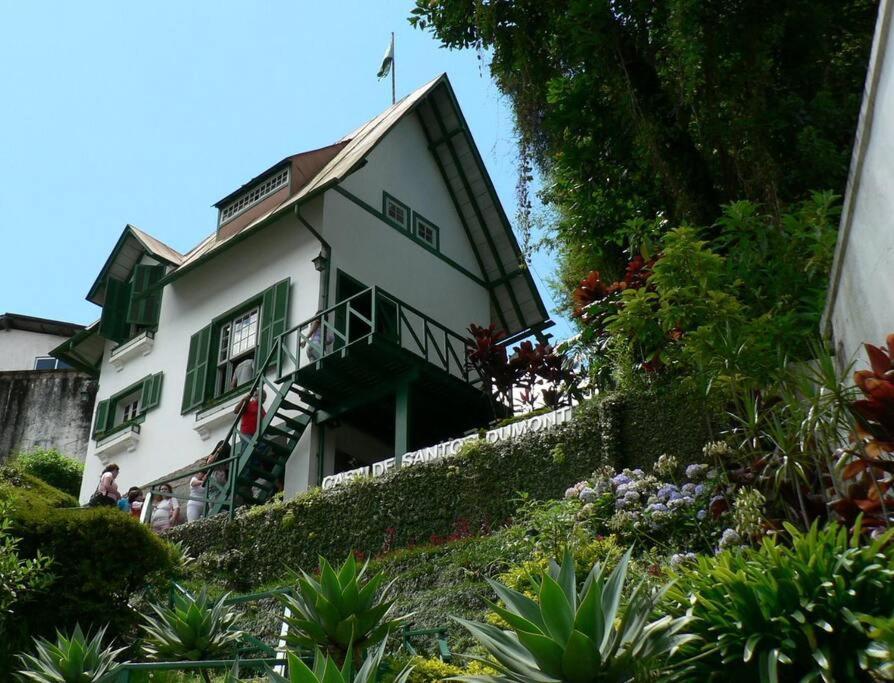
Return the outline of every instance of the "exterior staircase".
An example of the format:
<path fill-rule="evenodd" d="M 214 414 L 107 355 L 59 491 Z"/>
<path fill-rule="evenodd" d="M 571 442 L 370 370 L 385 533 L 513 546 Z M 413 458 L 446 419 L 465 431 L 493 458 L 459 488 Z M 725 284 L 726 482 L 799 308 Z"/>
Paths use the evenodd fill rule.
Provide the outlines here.
<path fill-rule="evenodd" d="M 321 401 L 320 397 L 299 386 L 291 374 L 274 381 L 267 377 L 266 371 L 280 354 L 278 339 L 246 395 L 258 394 L 260 405 L 267 403 L 265 412 L 259 422 L 257 432 L 247 441 L 240 437 L 239 428 L 245 407 L 238 413 L 225 439 L 231 446 L 231 459 L 226 483 L 209 497 L 207 514 L 212 515 L 225 511 L 233 512 L 240 505 L 256 505 L 266 503 L 278 490 L 277 483 L 284 477 L 286 465 Z M 266 399 L 272 393 L 273 397 L 269 404 Z"/>

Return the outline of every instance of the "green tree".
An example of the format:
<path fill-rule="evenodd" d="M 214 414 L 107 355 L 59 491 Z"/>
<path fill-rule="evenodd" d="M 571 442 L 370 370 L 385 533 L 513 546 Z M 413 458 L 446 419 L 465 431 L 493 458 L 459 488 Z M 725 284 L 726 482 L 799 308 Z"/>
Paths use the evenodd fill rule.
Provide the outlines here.
<path fill-rule="evenodd" d="M 723 0 L 417 0 L 409 22 L 432 33 L 445 47 L 487 49 L 493 78 L 512 103 L 523 148 L 523 159 L 532 158 L 545 176 L 544 198 L 556 208 L 557 224 L 551 234 L 564 254 L 586 252 L 614 266 L 637 220 L 708 225 L 720 214 L 720 206 L 743 198 L 757 201 L 777 216 L 783 204 L 804 198 L 814 187 L 843 191 L 877 8 L 876 0 L 792 0 L 787 2 Z M 565 269 L 568 278 L 584 274 Z M 590 263 L 586 268 L 605 267 L 605 263 Z"/>

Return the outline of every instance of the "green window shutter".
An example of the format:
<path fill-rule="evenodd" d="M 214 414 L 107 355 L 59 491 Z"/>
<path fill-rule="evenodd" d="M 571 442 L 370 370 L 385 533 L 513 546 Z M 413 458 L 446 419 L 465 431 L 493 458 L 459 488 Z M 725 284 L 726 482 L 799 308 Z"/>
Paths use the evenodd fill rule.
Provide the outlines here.
<path fill-rule="evenodd" d="M 130 296 L 130 284 L 110 277 L 106 282 L 106 293 L 99 328 L 100 335 L 107 339 L 120 343 L 127 339 L 129 330 L 126 318 Z"/>
<path fill-rule="evenodd" d="M 160 403 L 160 398 L 162 383 L 163 373 L 157 373 L 146 378 L 143 383 L 140 402 L 141 412 L 145 412 L 154 408 Z"/>
<path fill-rule="evenodd" d="M 289 297 L 290 281 L 288 278 L 270 287 L 263 293 L 257 366 L 259 370 L 264 370 L 260 366 L 266 359 L 272 348 L 274 340 L 286 330 Z"/>
<path fill-rule="evenodd" d="M 141 265 L 135 266 L 126 321 L 133 324 L 150 327 L 157 325 L 160 308 L 162 291 L 153 287 L 164 277 L 165 267 L 161 265 Z"/>
<path fill-rule="evenodd" d="M 204 401 L 207 384 L 207 376 L 210 358 L 210 345 L 212 333 L 212 326 L 208 325 L 192 336 L 190 342 L 182 403 L 182 412 L 186 412 L 200 405 Z"/>
<path fill-rule="evenodd" d="M 93 433 L 94 440 L 95 439 L 106 430 L 109 417 L 110 400 L 103 400 L 98 403 L 95 418 Z"/>

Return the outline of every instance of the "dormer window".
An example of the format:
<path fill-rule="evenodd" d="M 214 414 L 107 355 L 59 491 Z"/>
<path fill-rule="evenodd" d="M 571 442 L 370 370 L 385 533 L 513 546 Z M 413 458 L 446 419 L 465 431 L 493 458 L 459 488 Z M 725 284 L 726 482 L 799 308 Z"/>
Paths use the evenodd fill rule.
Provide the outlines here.
<path fill-rule="evenodd" d="M 220 209 L 219 218 L 219 226 L 231 220 L 289 183 L 289 167 L 287 166 L 272 176 L 245 191 Z"/>

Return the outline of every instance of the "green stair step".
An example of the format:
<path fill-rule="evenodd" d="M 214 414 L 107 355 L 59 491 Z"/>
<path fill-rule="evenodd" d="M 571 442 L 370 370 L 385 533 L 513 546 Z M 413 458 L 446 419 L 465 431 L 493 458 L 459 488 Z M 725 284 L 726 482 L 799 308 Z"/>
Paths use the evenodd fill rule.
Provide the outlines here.
<path fill-rule="evenodd" d="M 277 415 L 283 422 L 295 430 L 299 432 L 303 431 L 310 421 L 309 417 L 298 417 L 294 418 L 281 415 Z"/>
<path fill-rule="evenodd" d="M 282 426 L 276 425 L 269 425 L 265 430 L 264 434 L 265 438 L 269 434 L 276 436 L 280 436 L 290 441 L 297 440 L 297 436 L 295 433 L 294 429 L 283 429 Z"/>
<path fill-rule="evenodd" d="M 313 411 L 297 403 L 294 403 L 286 399 L 282 399 L 279 404 L 279 408 L 277 410 L 277 414 L 281 409 L 298 411 L 307 415 L 312 415 Z"/>

